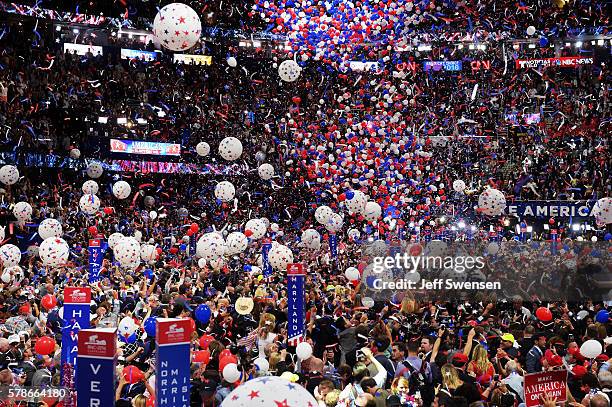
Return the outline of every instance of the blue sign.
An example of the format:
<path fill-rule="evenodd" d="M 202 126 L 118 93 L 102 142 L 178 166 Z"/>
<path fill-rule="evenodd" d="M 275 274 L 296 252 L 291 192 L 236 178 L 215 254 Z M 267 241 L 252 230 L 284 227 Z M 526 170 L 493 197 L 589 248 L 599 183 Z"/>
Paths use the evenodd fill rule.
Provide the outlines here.
<path fill-rule="evenodd" d="M 263 273 L 265 278 L 269 277 L 272 273 L 273 270 L 268 257 L 270 249 L 271 251 L 272 244 L 270 243 L 266 243 L 262 245 L 262 259 Z"/>
<path fill-rule="evenodd" d="M 117 355 L 116 349 L 117 339 L 117 328 L 84 329 L 79 332 L 77 366 L 79 373 L 76 377 L 77 401 L 78 406 L 94 407 L 113 406 L 115 401 L 115 378 Z"/>
<path fill-rule="evenodd" d="M 298 263 L 292 263 L 287 265 L 287 277 L 288 281 L 287 285 L 288 299 L 288 316 L 287 332 L 288 344 L 295 347 L 301 340 L 305 333 L 305 308 L 304 304 L 305 296 L 305 292 L 304 283 L 305 275 L 303 271 L 303 265 Z"/>
<path fill-rule="evenodd" d="M 333 258 L 337 258 L 338 253 L 337 250 L 338 245 L 337 236 L 334 234 L 330 234 L 329 237 L 329 244 L 332 257 Z"/>
<path fill-rule="evenodd" d="M 437 71 L 441 70 L 448 71 L 462 71 L 462 61 L 458 61 L 426 61 L 422 64 L 424 64 L 424 70 L 427 71 L 432 70 Z"/>
<path fill-rule="evenodd" d="M 156 330 L 156 348 L 157 352 L 156 361 L 156 407 L 190 407 L 190 346 L 191 326 L 190 319 L 158 318 Z"/>
<path fill-rule="evenodd" d="M 78 332 L 82 329 L 90 328 L 90 312 L 91 288 L 87 287 L 66 287 L 64 290 L 64 304 L 63 319 L 64 323 L 62 331 L 61 366 L 67 363 L 76 366 L 76 359 L 78 352 L 77 344 Z M 62 377 L 63 383 L 67 378 Z"/>
<path fill-rule="evenodd" d="M 516 201 L 508 204 L 505 211 L 507 215 L 522 217 L 543 217 L 550 218 L 591 217 L 593 208 L 596 202 L 594 201 Z"/>
<path fill-rule="evenodd" d="M 189 245 L 189 255 L 191 256 L 195 256 L 196 252 L 196 247 L 197 241 L 196 234 L 192 234 L 192 236 L 190 236 Z"/>
<path fill-rule="evenodd" d="M 107 246 L 107 245 L 103 240 L 99 239 L 89 239 L 89 283 L 94 283 L 100 280 L 100 270 L 102 266 L 102 263 Z"/>

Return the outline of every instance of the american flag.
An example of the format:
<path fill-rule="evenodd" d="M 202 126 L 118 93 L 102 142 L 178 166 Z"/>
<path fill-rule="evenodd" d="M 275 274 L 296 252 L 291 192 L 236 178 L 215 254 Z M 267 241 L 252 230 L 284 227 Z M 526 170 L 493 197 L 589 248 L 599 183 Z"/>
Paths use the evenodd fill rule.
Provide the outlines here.
<path fill-rule="evenodd" d="M 248 335 L 238 340 L 237 343 L 238 346 L 244 346 L 249 350 L 250 350 L 254 347 L 257 342 L 258 330 L 254 330 Z"/>
<path fill-rule="evenodd" d="M 300 343 L 305 341 L 306 339 L 304 335 L 298 335 L 300 336 L 293 337 L 288 339 L 287 341 L 289 346 L 295 347 L 296 346 Z"/>

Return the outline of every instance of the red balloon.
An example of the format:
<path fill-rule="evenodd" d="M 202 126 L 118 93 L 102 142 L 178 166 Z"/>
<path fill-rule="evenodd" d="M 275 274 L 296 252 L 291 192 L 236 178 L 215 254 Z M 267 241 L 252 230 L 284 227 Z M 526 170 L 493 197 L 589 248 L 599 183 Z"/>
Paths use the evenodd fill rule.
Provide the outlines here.
<path fill-rule="evenodd" d="M 169 251 L 170 251 L 171 254 L 177 254 L 179 250 L 177 247 L 171 247 Z"/>
<path fill-rule="evenodd" d="M 194 351 L 194 357 L 193 361 L 196 362 L 207 364 L 210 362 L 210 353 L 209 351 L 205 349 L 205 350 Z"/>
<path fill-rule="evenodd" d="M 253 235 L 253 232 L 250 230 L 246 230 L 244 234 L 245 234 L 246 237 L 249 237 Z"/>
<path fill-rule="evenodd" d="M 36 341 L 35 348 L 35 352 L 40 355 L 49 355 L 54 352 L 56 344 L 55 340 L 53 338 L 46 336 L 40 338 Z"/>
<path fill-rule="evenodd" d="M 144 380 L 144 374 L 138 367 L 130 365 L 123 368 L 122 374 L 128 383 L 132 384 L 140 382 Z"/>
<path fill-rule="evenodd" d="M 553 318 L 552 313 L 548 308 L 544 307 L 539 307 L 536 311 L 536 316 L 540 321 L 547 322 L 552 320 Z"/>
<path fill-rule="evenodd" d="M 114 209 L 112 208 L 114 207 L 105 207 L 103 210 L 103 212 L 107 215 L 108 215 L 112 214 Z"/>
<path fill-rule="evenodd" d="M 97 235 L 98 232 L 96 226 L 90 226 L 88 229 L 89 233 L 92 235 Z"/>
<path fill-rule="evenodd" d="M 236 363 L 237 365 L 237 358 L 233 355 L 229 356 L 227 356 L 223 358 L 220 359 L 219 364 L 219 371 L 222 372 L 225 366 L 231 363 Z"/>
<path fill-rule="evenodd" d="M 207 349 L 209 345 L 214 339 L 211 335 L 204 334 L 199 340 L 199 344 L 202 349 Z"/>
<path fill-rule="evenodd" d="M 42 297 L 41 304 L 45 309 L 49 310 L 53 308 L 57 305 L 57 300 L 55 296 L 51 294 L 46 294 L 46 295 Z"/>
<path fill-rule="evenodd" d="M 194 231 L 194 232 L 198 232 L 199 231 L 199 227 L 197 223 L 192 223 L 190 227 L 190 229 Z"/>
<path fill-rule="evenodd" d="M 195 332 L 196 330 L 196 323 L 194 319 L 193 318 L 189 318 L 190 320 L 190 325 L 191 331 L 189 332 Z"/>
<path fill-rule="evenodd" d="M 192 229 L 188 229 L 186 233 L 187 236 L 192 236 L 194 233 Z"/>
<path fill-rule="evenodd" d="M 156 250 L 158 255 L 161 255 L 163 253 L 163 249 L 161 247 L 157 247 Z"/>

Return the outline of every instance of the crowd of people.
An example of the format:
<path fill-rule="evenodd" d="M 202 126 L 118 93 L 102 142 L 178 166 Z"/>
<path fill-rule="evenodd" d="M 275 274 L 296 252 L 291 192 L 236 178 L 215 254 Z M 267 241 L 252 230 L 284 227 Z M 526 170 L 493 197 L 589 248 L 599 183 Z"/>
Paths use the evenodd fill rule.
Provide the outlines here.
<path fill-rule="evenodd" d="M 419 41 L 432 40 L 432 50 L 390 53 L 386 47 L 366 46 L 357 59 L 377 63 L 372 69 L 350 69 L 347 58 L 313 57 L 295 48 L 245 54 L 234 44 L 201 46 L 213 59 L 211 66 L 176 64 L 166 50 L 154 61 L 120 59 L 117 52 L 81 55 L 64 51 L 51 29 L 42 30 L 34 20 L 0 22 L 0 163 L 17 165 L 19 180 L 0 189 L 0 226 L 5 227 L 1 245 L 13 244 L 22 251 L 17 268 L 0 263 L 0 386 L 60 386 L 64 287 L 91 286 L 91 327 L 115 327 L 128 316 L 138 324 L 135 337 L 120 339 L 116 406 L 154 406 L 156 340 L 144 327 L 148 318 L 193 318 L 191 388 L 191 406 L 233 406 L 226 396 L 239 384 L 224 381 L 220 355 L 234 354 L 243 381 L 270 375 L 304 386 L 322 407 L 517 406 L 525 403 L 525 376 L 539 371 L 567 370 L 567 406 L 609 406 L 612 389 L 610 299 L 573 298 L 544 299 L 526 298 L 428 301 L 401 293 L 371 302 L 364 295 L 364 282 L 348 279 L 347 267 L 364 268 L 370 260 L 362 249 L 364 241 L 400 241 L 404 248 L 428 243 L 417 227 L 427 227 L 446 240 L 468 240 L 467 234 L 445 234 L 460 222 L 473 226 L 469 239 L 486 240 L 495 227 L 502 241 L 514 240 L 516 222 L 545 223 L 559 230 L 559 241 L 574 237 L 565 218 L 514 219 L 504 216 L 488 216 L 474 209 L 480 193 L 490 186 L 502 192 L 507 201 L 528 200 L 589 201 L 611 196 L 610 158 L 609 41 L 565 45 L 564 36 L 581 27 L 608 27 L 605 3 L 590 1 L 528 6 L 512 2 L 481 1 L 474 5 L 445 2 L 414 5 L 427 11 L 414 25 Z M 88 215 L 80 203 L 92 158 L 107 165 L 117 158 L 108 154 L 106 143 L 112 138 L 180 143 L 182 163 L 237 165 L 237 173 L 202 174 L 106 172 L 98 179 L 100 210 Z M 313 353 L 298 359 L 295 345 L 287 342 L 287 278 L 283 269 L 264 277 L 261 251 L 266 238 L 287 246 L 308 272 L 305 280 L 306 341 Z M 131 268 L 117 262 L 111 249 L 106 252 L 99 282 L 89 284 L 89 238 L 109 238 L 115 232 L 158 247 L 155 257 Z M 266 230 L 264 239 L 250 239 L 242 252 L 200 262 L 188 244 L 206 233 L 247 232 L 245 222 L 262 218 Z M 52 268 L 39 257 L 38 225 L 47 218 L 58 219 L 70 251 L 68 262 Z M 518 69 L 514 60 L 577 55 L 593 58 L 592 63 L 570 67 Z M 346 211 L 347 191 L 359 190 L 381 206 L 382 214 L 375 220 Z M 26 167 L 24 157 L 34 153 L 74 157 L 73 168 Z M 485 30 L 486 49 L 462 47 L 438 38 Z M 216 153 L 220 141 L 230 135 L 240 139 L 244 152 L 231 164 Z M 537 25 L 547 43 L 534 49 L 514 44 L 531 25 Z M 302 69 L 296 82 L 281 81 L 277 68 L 283 60 L 296 58 Z M 318 224 L 314 211 L 324 205 L 344 216 L 339 228 Z M 585 239 L 610 241 L 611 225 L 591 223 Z M 231 181 L 236 189 L 234 198 L 223 203 L 214 193 L 219 181 Z M 424 69 L 424 61 L 463 61 L 461 70 Z M 120 179 L 132 186 L 129 198 L 119 200 L 111 187 Z M 54 338 L 56 349 L 40 355 L 35 344 L 42 337 Z M 25 221 L 13 214 L 17 202 L 27 202 L 34 211 Z M 305 229 L 318 229 L 317 247 L 301 243 Z M 198 320 L 194 311 L 203 303 L 212 310 L 209 321 Z M 263 180 L 257 169 L 263 163 L 272 164 L 275 176 Z M 203 140 L 211 145 L 210 155 L 196 154 L 196 147 Z M 595 357 L 581 354 L 596 341 L 601 349 Z M 71 400 L 46 400 L 45 406 L 68 406 Z M 554 397 L 543 396 L 541 406 L 557 406 Z M 398 229 L 409 226 L 414 234 L 398 235 Z M 464 181 L 465 189 L 453 190 L 455 180 Z M 4 398 L 0 406 L 13 406 L 17 401 Z M 330 237 L 334 232 L 340 243 L 333 249 Z M 532 240 L 552 239 L 545 232 Z M 124 375 L 126 367 L 139 375 Z M 42 302 L 51 295 L 57 303 Z"/>

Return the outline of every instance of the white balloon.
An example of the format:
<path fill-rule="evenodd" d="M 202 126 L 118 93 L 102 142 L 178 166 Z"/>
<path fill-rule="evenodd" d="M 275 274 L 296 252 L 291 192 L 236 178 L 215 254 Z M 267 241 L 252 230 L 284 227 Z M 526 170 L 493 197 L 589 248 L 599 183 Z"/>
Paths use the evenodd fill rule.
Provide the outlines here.
<path fill-rule="evenodd" d="M 135 333 L 138 328 L 132 317 L 126 316 L 119 322 L 118 327 L 118 334 L 126 338 L 130 336 Z"/>
<path fill-rule="evenodd" d="M 247 249 L 248 243 L 248 239 L 243 233 L 239 232 L 232 232 L 227 236 L 226 243 L 227 248 L 226 251 L 226 255 L 230 256 L 236 254 L 243 252 Z"/>
<path fill-rule="evenodd" d="M 227 64 L 231 67 L 236 67 L 237 65 L 237 61 L 235 57 L 231 56 L 227 58 Z"/>
<path fill-rule="evenodd" d="M 286 82 L 292 82 L 296 81 L 299 77 L 301 72 L 301 68 L 299 66 L 295 61 L 291 60 L 284 60 L 278 67 L 278 72 L 281 79 Z"/>
<path fill-rule="evenodd" d="M 254 360 L 254 365 L 258 371 L 263 372 L 267 372 L 269 369 L 269 362 L 263 357 L 259 357 Z"/>
<path fill-rule="evenodd" d="M 293 254 L 291 250 L 287 246 L 280 244 L 274 245 L 274 243 L 268 254 L 268 258 L 271 266 L 278 271 L 285 271 L 289 263 L 293 263 Z"/>
<path fill-rule="evenodd" d="M 61 237 L 63 233 L 62 227 L 59 221 L 53 218 L 44 219 L 39 225 L 38 232 L 39 236 L 44 240 L 51 237 Z"/>
<path fill-rule="evenodd" d="M 7 284 L 11 282 L 13 277 L 8 270 L 5 269 L 0 278 L 1 278 L 2 282 L 7 283 Z"/>
<path fill-rule="evenodd" d="M 158 216 L 158 213 L 155 211 L 153 210 L 149 212 L 149 217 L 151 220 L 155 220 Z"/>
<path fill-rule="evenodd" d="M 496 242 L 490 242 L 487 247 L 487 253 L 491 255 L 494 255 L 498 253 L 500 249 L 500 244 Z"/>
<path fill-rule="evenodd" d="M 222 158 L 228 161 L 233 161 L 238 159 L 242 155 L 243 149 L 242 143 L 237 138 L 233 137 L 225 137 L 221 142 L 219 146 L 219 153 Z"/>
<path fill-rule="evenodd" d="M 6 185 L 12 185 L 18 182 L 20 175 L 18 170 L 16 166 L 10 165 L 5 165 L 0 168 L 0 182 Z"/>
<path fill-rule="evenodd" d="M 90 194 L 84 194 L 80 199 L 79 203 L 79 207 L 81 211 L 89 215 L 93 215 L 99 210 L 100 204 L 100 199 L 96 195 Z"/>
<path fill-rule="evenodd" d="M 117 243 L 116 243 L 113 250 L 115 258 L 120 264 L 122 266 L 128 268 L 134 267 L 134 266 L 139 264 L 140 260 L 140 243 L 133 237 L 124 237 Z"/>
<path fill-rule="evenodd" d="M 111 250 L 114 249 L 117 244 L 125 237 L 122 233 L 117 232 L 112 234 L 108 237 L 108 245 Z"/>
<path fill-rule="evenodd" d="M 381 217 L 382 211 L 381 207 L 378 203 L 373 201 L 370 201 L 366 203 L 365 211 L 364 209 L 363 215 L 365 219 L 372 222 L 377 220 Z"/>
<path fill-rule="evenodd" d="M 97 162 L 93 162 L 88 165 L 87 170 L 87 175 L 91 178 L 97 179 L 98 178 L 103 174 L 103 168 L 101 164 Z"/>
<path fill-rule="evenodd" d="M 200 38 L 202 29 L 200 19 L 197 13 L 190 7 L 181 3 L 173 3 L 167 5 L 160 9 L 154 19 L 153 32 L 159 41 L 164 47 L 173 51 L 184 51 L 194 46 Z"/>
<path fill-rule="evenodd" d="M 137 229 L 134 233 L 134 238 L 139 244 L 142 240 L 142 232 L 138 230 Z"/>
<path fill-rule="evenodd" d="M 69 258 L 70 250 L 66 241 L 58 237 L 49 237 L 42 242 L 39 249 L 39 255 L 44 265 L 54 267 L 66 264 Z"/>
<path fill-rule="evenodd" d="M 99 187 L 97 182 L 93 180 L 89 180 L 85 182 L 84 182 L 82 186 L 82 190 L 84 194 L 97 194 L 99 190 Z"/>
<path fill-rule="evenodd" d="M 356 229 L 353 228 L 348 230 L 347 235 L 352 241 L 356 240 L 360 238 L 360 232 Z"/>
<path fill-rule="evenodd" d="M 131 188 L 129 184 L 125 181 L 118 181 L 113 185 L 112 190 L 114 196 L 119 199 L 125 199 L 129 197 L 131 193 Z"/>
<path fill-rule="evenodd" d="M 260 177 L 264 180 L 268 180 L 272 178 L 274 174 L 274 168 L 271 164 L 267 163 L 262 163 L 258 168 L 258 173 Z"/>
<path fill-rule="evenodd" d="M 457 192 L 462 192 L 466 189 L 466 185 L 464 181 L 460 180 L 454 180 L 452 186 L 453 184 L 453 190 Z"/>
<path fill-rule="evenodd" d="M 155 261 L 157 257 L 157 251 L 155 246 L 150 244 L 145 244 L 141 246 L 140 251 L 140 257 L 142 260 L 146 262 Z"/>
<path fill-rule="evenodd" d="M 0 249 L 0 260 L 5 268 L 13 267 L 18 265 L 21 259 L 21 253 L 20 249 L 16 246 L 12 244 L 4 244 Z"/>
<path fill-rule="evenodd" d="M 486 215 L 491 216 L 496 216 L 501 215 L 506 207 L 506 200 L 502 192 L 496 189 L 489 188 L 484 191 L 480 194 L 478 202 L 478 206 L 482 212 Z"/>
<path fill-rule="evenodd" d="M 286 379 L 278 376 L 266 376 L 249 380 L 236 387 L 224 400 L 221 404 L 221 407 L 254 407 L 257 405 L 266 406 L 276 406 L 280 404 L 293 407 L 296 406 L 302 407 L 313 406 L 319 406 L 314 397 L 303 387 L 297 383 L 290 386 Z M 250 396 L 254 391 L 258 395 L 257 404 Z"/>
<path fill-rule="evenodd" d="M 210 152 L 210 146 L 208 143 L 204 142 L 199 142 L 196 147 L 196 151 L 199 156 L 207 156 Z"/>
<path fill-rule="evenodd" d="M 245 231 L 250 231 L 253 233 L 249 237 L 254 240 L 258 240 L 264 236 L 267 230 L 267 227 L 263 220 L 259 219 L 252 219 L 246 222 Z"/>
<path fill-rule="evenodd" d="M 307 229 L 302 232 L 301 238 L 301 242 L 303 246 L 309 249 L 316 250 L 320 249 L 321 243 L 321 237 L 318 231 L 314 229 Z"/>
<path fill-rule="evenodd" d="M 70 157 L 74 159 L 76 159 L 80 158 L 81 154 L 80 150 L 76 148 L 74 148 L 70 150 Z"/>
<path fill-rule="evenodd" d="M 589 359 L 593 359 L 600 355 L 603 349 L 601 343 L 596 340 L 592 339 L 584 342 L 580 348 L 580 354 Z"/>
<path fill-rule="evenodd" d="M 305 360 L 311 357 L 313 352 L 312 346 L 307 342 L 301 342 L 297 345 L 296 350 L 297 357 L 301 360 Z"/>
<path fill-rule="evenodd" d="M 360 273 L 358 269 L 354 267 L 348 267 L 345 271 L 345 277 L 350 281 L 356 281 L 360 279 Z"/>
<path fill-rule="evenodd" d="M 214 191 L 215 197 L 223 202 L 228 202 L 234 199 L 235 195 L 235 187 L 231 182 L 227 181 L 222 181 L 217 184 Z"/>
<path fill-rule="evenodd" d="M 365 210 L 366 205 L 367 201 L 365 194 L 358 190 L 353 191 L 354 195 L 352 199 L 346 199 L 345 203 L 346 207 L 350 212 L 358 214 L 362 214 Z"/>
<path fill-rule="evenodd" d="M 202 258 L 201 257 L 198 261 L 198 266 L 201 268 L 205 268 L 206 266 L 206 259 Z"/>
<path fill-rule="evenodd" d="M 327 230 L 333 233 L 337 232 L 341 230 L 343 225 L 343 219 L 341 215 L 337 214 L 334 213 L 329 219 L 325 226 Z"/>
<path fill-rule="evenodd" d="M 535 34 L 536 30 L 537 29 L 533 26 L 528 26 L 527 30 L 526 31 L 527 35 L 531 36 Z"/>
<path fill-rule="evenodd" d="M 598 200 L 595 204 L 592 210 L 592 214 L 595 218 L 597 223 L 606 225 L 612 223 L 612 197 L 605 197 Z"/>
<path fill-rule="evenodd" d="M 229 363 L 224 367 L 222 372 L 224 380 L 230 383 L 233 383 L 239 380 L 241 376 L 241 374 L 236 364 L 234 363 Z"/>
<path fill-rule="evenodd" d="M 224 255 L 226 251 L 226 243 L 221 235 L 214 232 L 203 234 L 198 241 L 196 245 L 196 255 L 209 261 L 215 259 Z"/>
<path fill-rule="evenodd" d="M 334 214 L 333 210 L 327 206 L 323 205 L 318 207 L 315 211 L 315 218 L 319 223 L 324 225 L 328 223 L 330 219 Z"/>
<path fill-rule="evenodd" d="M 31 216 L 33 211 L 32 207 L 29 203 L 25 202 L 22 201 L 15 204 L 13 211 L 14 216 L 20 221 L 26 221 L 31 219 Z"/>

